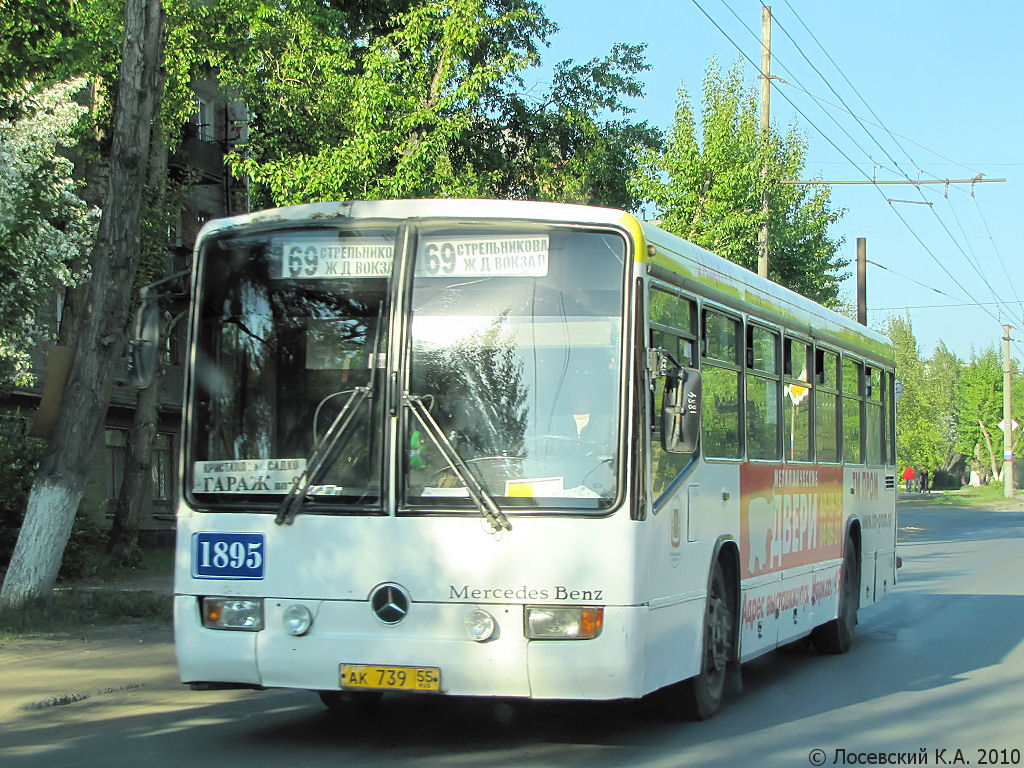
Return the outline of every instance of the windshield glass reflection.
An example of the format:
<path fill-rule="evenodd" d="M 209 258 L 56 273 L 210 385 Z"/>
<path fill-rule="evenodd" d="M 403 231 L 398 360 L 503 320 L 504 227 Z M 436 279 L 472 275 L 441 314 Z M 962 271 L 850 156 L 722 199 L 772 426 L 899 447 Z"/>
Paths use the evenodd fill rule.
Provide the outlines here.
<path fill-rule="evenodd" d="M 595 510 L 610 507 L 618 493 L 621 321 L 625 242 L 616 235 L 595 232 L 494 230 L 441 229 L 421 232 L 412 294 L 410 392 L 422 398 L 450 442 L 502 507 L 564 507 Z M 467 495 L 466 489 L 435 447 L 407 415 L 403 443 L 406 447 L 406 502 L 417 505 L 448 504 Z"/>
<path fill-rule="evenodd" d="M 192 443 L 188 487 L 197 498 L 227 502 L 268 501 L 287 493 L 307 465 L 307 459 L 357 387 L 372 387 L 388 279 L 379 277 L 384 259 L 390 264 L 393 249 L 391 233 L 323 230 L 276 233 L 212 241 L 203 255 L 194 375 Z M 319 476 L 310 479 L 309 497 L 341 503 L 378 503 L 380 494 L 382 420 L 372 400 L 362 400 L 349 425 L 344 447 Z"/>

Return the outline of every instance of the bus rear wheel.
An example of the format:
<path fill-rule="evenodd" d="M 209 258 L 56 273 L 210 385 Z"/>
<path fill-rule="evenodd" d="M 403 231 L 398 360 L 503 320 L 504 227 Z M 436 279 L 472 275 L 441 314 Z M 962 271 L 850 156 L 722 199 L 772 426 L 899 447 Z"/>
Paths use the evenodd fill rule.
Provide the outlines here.
<path fill-rule="evenodd" d="M 721 563 L 716 560 L 712 568 L 703 625 L 702 640 L 701 667 L 698 674 L 680 684 L 679 697 L 680 713 L 689 719 L 704 720 L 713 716 L 721 706 L 735 653 L 734 645 L 736 616 L 734 602 L 731 598 Z"/>
<path fill-rule="evenodd" d="M 813 630 L 811 637 L 816 648 L 820 653 L 839 654 L 846 653 L 852 645 L 857 619 L 860 590 L 860 570 L 855 543 L 852 536 L 847 535 L 844 546 L 838 613 L 837 618 Z"/>

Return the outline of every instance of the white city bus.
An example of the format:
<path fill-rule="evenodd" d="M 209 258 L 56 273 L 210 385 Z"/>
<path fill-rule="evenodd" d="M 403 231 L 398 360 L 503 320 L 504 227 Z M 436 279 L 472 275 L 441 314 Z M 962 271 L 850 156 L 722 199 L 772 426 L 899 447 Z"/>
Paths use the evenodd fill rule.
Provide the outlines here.
<path fill-rule="evenodd" d="M 307 204 L 209 222 L 200 233 L 195 256 L 175 581 L 175 641 L 181 681 L 200 687 L 285 687 L 317 691 L 328 706 L 394 691 L 481 697 L 594 700 L 638 698 L 662 689 L 666 706 L 701 717 L 712 715 L 747 660 L 810 634 L 820 649 L 839 653 L 849 648 L 859 608 L 883 598 L 896 582 L 893 359 L 885 337 L 622 211 L 557 204 L 470 199 Z"/>

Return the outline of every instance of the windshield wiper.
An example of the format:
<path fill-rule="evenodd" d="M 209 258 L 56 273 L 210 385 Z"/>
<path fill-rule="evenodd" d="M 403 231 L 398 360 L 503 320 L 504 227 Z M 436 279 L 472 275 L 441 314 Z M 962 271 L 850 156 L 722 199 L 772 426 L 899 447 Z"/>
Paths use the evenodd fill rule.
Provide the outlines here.
<path fill-rule="evenodd" d="M 348 429 L 360 406 L 371 393 L 371 386 L 360 386 L 354 388 L 343 406 L 306 462 L 306 467 L 296 480 L 282 501 L 275 519 L 276 525 L 292 524 L 311 488 L 323 468 L 333 462 L 352 434 Z"/>
<path fill-rule="evenodd" d="M 436 446 L 456 476 L 462 483 L 481 514 L 495 533 L 502 531 L 512 531 L 512 525 L 486 488 L 445 435 L 431 414 L 420 396 L 406 394 L 403 399 Z"/>

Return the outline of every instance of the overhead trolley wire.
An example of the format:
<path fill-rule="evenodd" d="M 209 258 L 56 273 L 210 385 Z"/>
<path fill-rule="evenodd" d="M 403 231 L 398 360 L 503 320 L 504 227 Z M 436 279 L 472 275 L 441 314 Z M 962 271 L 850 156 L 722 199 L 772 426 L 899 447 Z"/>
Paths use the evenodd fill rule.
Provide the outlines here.
<path fill-rule="evenodd" d="M 885 155 L 896 168 L 898 173 L 906 178 L 909 178 L 908 174 L 901 168 L 899 163 L 882 144 L 871 131 L 868 130 L 858 116 L 854 114 L 852 110 L 843 98 L 824 75 L 817 66 L 803 50 L 801 46 L 780 21 L 777 22 L 780 29 L 793 44 L 797 51 L 834 95 L 838 98 L 848 114 L 852 116 L 862 130 L 875 144 Z M 834 61 L 829 55 L 829 60 L 851 88 L 853 87 Z M 787 2 L 787 5 L 804 28 L 807 29 L 806 25 Z M 916 165 L 911 157 L 904 151 L 910 161 Z M 856 94 L 864 101 L 856 89 L 853 89 Z M 865 155 L 870 159 L 872 159 L 869 154 L 865 152 Z M 813 33 L 811 38 L 814 39 Z"/>
<path fill-rule="evenodd" d="M 842 78 L 847 85 L 860 100 L 869 111 L 882 129 L 891 137 L 895 135 L 882 125 L 882 120 L 866 101 L 859 91 L 846 76 L 843 71 L 792 6 L 788 0 L 785 0 L 786 6 L 822 52 Z M 898 142 L 895 142 L 897 146 L 914 166 L 921 170 L 914 160 Z M 827 84 L 829 83 L 815 66 L 811 65 Z M 797 44 L 790 34 L 786 33 L 790 40 Z M 851 115 L 860 122 L 860 119 L 850 111 Z M 830 90 L 838 96 L 837 92 L 829 86 Z M 845 101 L 840 99 L 845 106 Z"/>
<path fill-rule="evenodd" d="M 1010 285 L 1018 302 L 1021 303 L 1022 315 L 1024 315 L 1024 303 L 1022 303 L 1019 295 L 1016 290 L 1015 281 L 1011 278 L 1007 269 L 1005 261 L 993 237 L 986 218 L 983 213 L 977 198 L 972 195 L 980 219 L 984 227 L 989 240 L 1007 279 L 1008 284 Z"/>
<path fill-rule="evenodd" d="M 832 108 L 845 112 L 859 122 L 882 130 L 896 139 L 901 139 L 922 149 L 947 163 L 962 168 L 975 176 L 985 176 L 981 172 L 971 167 L 955 161 L 908 137 L 891 130 L 880 124 L 872 122 L 863 117 L 856 114 L 845 107 L 834 103 L 798 85 L 780 80 L 785 86 L 801 92 L 813 100 L 827 105 Z M 965 191 L 956 186 L 957 191 Z M 927 175 L 937 178 L 933 173 Z M 999 164 L 1003 165 L 1019 165 L 1017 164 Z M 922 169 L 921 173 L 928 173 Z"/>
<path fill-rule="evenodd" d="M 902 214 L 889 202 L 884 193 L 877 185 L 874 185 L 876 190 L 879 192 L 907 230 L 936 264 L 964 294 L 971 301 L 986 314 L 998 323 L 1002 323 L 1000 317 L 994 314 L 983 306 L 974 296 L 961 285 L 961 281 L 952 274 L 935 254 L 927 245 Z M 861 169 L 857 165 L 842 148 L 837 145 L 835 141 L 829 136 L 812 120 L 806 114 L 784 91 L 780 90 L 779 93 L 802 118 L 844 158 L 850 165 L 858 170 L 865 178 L 869 182 L 875 181 Z M 698 9 L 733 46 L 748 63 L 750 63 L 760 74 L 762 78 L 767 76 L 761 69 L 759 64 L 752 59 L 707 11 L 698 0 L 691 0 Z M 984 274 L 968 259 L 968 263 L 972 265 L 978 273 L 982 280 L 989 288 L 998 300 L 998 296 L 994 291 Z M 966 254 L 949 231 L 949 230 L 936 214 L 936 217 L 954 243 L 964 254 L 966 259 Z M 913 162 L 913 160 L 901 146 L 901 150 L 907 155 L 909 159 Z M 1003 301 L 999 304 L 1008 304 L 1009 302 Z M 871 110 L 870 106 L 865 103 L 869 110 Z M 928 206 L 932 208 L 934 213 L 934 206 Z M 920 188 L 918 190 L 920 194 Z"/>
<path fill-rule="evenodd" d="M 939 289 L 921 282 L 915 279 L 900 273 L 886 266 L 867 258 L 866 263 L 867 263 L 891 273 L 902 279 L 912 282 L 924 288 L 951 299 L 957 298 Z"/>
<path fill-rule="evenodd" d="M 973 258 L 975 269 L 980 271 L 980 261 L 971 244 L 971 241 L 966 232 L 952 204 L 947 197 L 946 201 L 951 214 L 956 222 L 965 243 Z M 1018 304 L 1021 304 L 1020 296 L 1018 295 L 1015 287 L 1007 272 L 1004 264 L 1002 264 L 1004 273 L 1006 275 L 1008 284 L 1015 297 Z M 989 286 L 995 299 L 1001 299 L 995 293 L 990 284 Z M 1002 262 L 1001 257 L 998 261 Z M 1024 309 L 1024 304 L 1021 308 Z"/>
<path fill-rule="evenodd" d="M 835 118 L 834 116 L 822 109 L 823 114 L 827 117 L 839 128 L 861 153 L 865 155 L 875 166 L 879 166 L 880 164 L 872 158 L 869 152 L 863 147 L 859 143 Z M 726 4 L 725 0 L 719 0 L 732 14 L 736 19 L 760 45 L 761 42 L 760 38 L 758 35 L 737 13 L 733 8 Z M 778 56 L 773 55 L 773 57 L 788 75 L 788 76 L 792 78 L 801 86 L 800 90 L 804 90 L 803 86 L 799 79 L 792 70 L 784 64 Z M 740 49 L 737 43 L 730 37 L 719 27 L 720 31 L 722 31 L 733 45 L 733 46 L 737 48 L 743 56 L 753 63 L 751 59 Z M 810 122 L 809 118 L 802 112 L 796 106 L 786 95 L 779 93 L 806 119 Z M 760 77 L 766 77 L 765 73 L 761 72 L 759 64 L 755 66 L 760 73 Z M 902 174 L 902 171 L 898 170 L 898 164 L 896 170 L 886 168 L 886 170 L 890 170 L 891 172 L 898 173 Z M 795 42 L 791 36 L 789 36 L 783 28 L 783 31 L 796 46 L 796 40 Z M 773 77 L 770 79 L 777 79 L 781 82 L 786 82 L 784 79 Z M 815 126 L 816 131 L 817 129 L 820 134 L 824 135 L 822 131 Z M 701 8 L 703 13 L 704 8 Z M 798 51 L 800 46 L 797 46 Z M 699 9 L 701 7 L 697 4 Z M 706 17 L 707 15 L 706 11 L 705 13 Z M 773 21 L 775 20 L 773 16 Z M 806 55 L 804 58 L 806 59 Z M 852 163 L 852 159 L 850 162 Z"/>
<path fill-rule="evenodd" d="M 881 119 L 859 91 L 853 84 L 825 47 L 821 43 L 789 2 L 789 0 L 785 0 L 787 7 L 843 79 L 849 88 L 853 91 L 879 124 L 878 127 L 891 137 L 892 141 L 914 166 L 918 170 L 919 176 L 922 172 L 928 175 L 914 159 L 897 138 L 895 133 L 891 131 L 882 123 Z M 783 32 L 791 41 L 803 57 L 842 104 L 845 111 L 853 117 L 861 127 L 875 142 L 899 169 L 899 164 L 882 146 L 870 131 L 865 128 L 862 119 L 852 112 L 849 106 L 828 81 L 818 68 L 803 51 L 799 44 L 780 22 L 779 25 Z M 973 262 L 950 232 L 933 207 L 932 212 L 941 225 L 946 231 L 950 238 L 961 251 L 968 262 L 977 273 L 992 295 L 1009 309 L 1010 301 L 1002 301 L 978 264 L 976 254 Z M 1001 255 L 996 248 L 996 254 L 1016 300 L 1016 304 L 1021 304 L 1021 300 L 1012 281 L 1009 277 Z M 970 249 L 970 242 L 947 196 L 947 202 L 968 247 Z M 917 190 L 924 200 L 924 192 L 918 185 Z M 901 171 L 907 179 L 911 180 L 907 174 Z M 962 164 L 954 163 L 965 168 Z M 974 197 L 972 188 L 972 197 Z M 976 206 L 977 201 L 975 197 Z"/>

